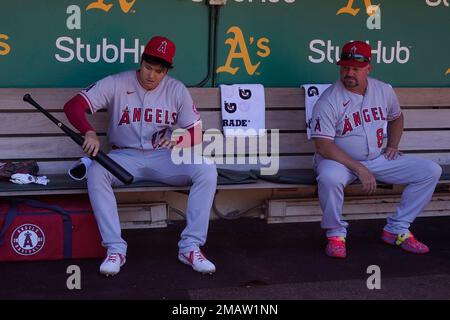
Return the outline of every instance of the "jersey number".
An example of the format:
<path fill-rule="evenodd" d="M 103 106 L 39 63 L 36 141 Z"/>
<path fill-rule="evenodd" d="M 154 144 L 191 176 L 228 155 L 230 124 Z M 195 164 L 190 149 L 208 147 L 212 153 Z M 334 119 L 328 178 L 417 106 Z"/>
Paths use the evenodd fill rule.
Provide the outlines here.
<path fill-rule="evenodd" d="M 383 128 L 379 128 L 376 132 L 377 142 L 378 147 L 381 148 L 383 144 L 383 138 L 384 134 L 383 133 Z"/>

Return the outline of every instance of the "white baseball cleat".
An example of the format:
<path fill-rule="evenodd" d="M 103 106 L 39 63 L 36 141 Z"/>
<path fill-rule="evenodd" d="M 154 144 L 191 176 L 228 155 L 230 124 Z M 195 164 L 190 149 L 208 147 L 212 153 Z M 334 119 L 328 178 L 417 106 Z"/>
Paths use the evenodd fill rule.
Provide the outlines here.
<path fill-rule="evenodd" d="M 216 268 L 214 264 L 206 258 L 200 250 L 195 250 L 185 254 L 181 253 L 178 254 L 178 259 L 185 264 L 189 265 L 196 271 L 202 273 L 207 273 L 211 274 L 215 272 Z"/>
<path fill-rule="evenodd" d="M 117 274 L 120 270 L 121 267 L 125 264 L 126 260 L 126 256 L 119 253 L 112 253 L 107 256 L 103 262 L 100 267 L 100 273 L 106 276 L 113 276 Z"/>

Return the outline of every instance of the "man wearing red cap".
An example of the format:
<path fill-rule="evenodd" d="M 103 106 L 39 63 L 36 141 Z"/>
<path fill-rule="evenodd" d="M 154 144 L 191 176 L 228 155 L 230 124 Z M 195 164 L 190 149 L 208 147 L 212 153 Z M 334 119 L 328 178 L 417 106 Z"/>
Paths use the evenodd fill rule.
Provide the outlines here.
<path fill-rule="evenodd" d="M 412 156 L 402 155 L 399 151 L 399 145 L 403 130 L 403 117 L 398 100 L 391 86 L 370 77 L 372 52 L 370 45 L 359 40 L 344 44 L 338 64 L 340 68 L 340 79 L 325 91 L 315 105 L 313 111 L 312 136 L 316 149 L 314 164 L 317 175 L 319 199 L 323 213 L 322 228 L 326 229 L 327 239 L 326 254 L 332 257 L 346 258 L 346 239 L 348 223 L 342 220 L 342 211 L 344 199 L 344 188 L 358 178 L 362 184 L 363 190 L 369 194 L 376 192 L 376 181 L 392 184 L 402 184 L 406 185 L 400 202 L 394 214 L 388 218 L 381 237 L 385 243 L 396 245 L 409 252 L 419 254 L 428 253 L 428 247 L 417 240 L 409 230 L 410 225 L 428 203 L 431 198 L 441 174 L 441 167 L 433 161 Z M 384 148 L 384 128 L 387 128 L 387 142 Z"/>
<path fill-rule="evenodd" d="M 88 122 L 85 115 L 87 112 L 94 113 L 103 108 L 107 109 L 109 114 L 108 139 L 113 149 L 108 155 L 134 176 L 134 181 L 148 180 L 160 182 L 170 185 L 191 185 L 186 212 L 187 224 L 180 237 L 178 260 L 190 266 L 196 271 L 203 273 L 215 273 L 215 266 L 203 254 L 199 248 L 206 243 L 210 212 L 217 184 L 217 172 L 214 164 L 174 164 L 171 158 L 171 150 L 175 145 L 183 147 L 201 143 L 202 129 L 200 116 L 196 109 L 191 96 L 184 84 L 168 75 L 168 70 L 172 68 L 176 48 L 172 41 L 164 37 L 156 36 L 149 41 L 143 52 L 139 70 L 131 70 L 112 75 L 98 81 L 82 91 L 65 104 L 64 110 L 69 120 L 85 137 L 83 149 L 87 154 L 95 156 L 100 148 L 100 142 L 93 127 Z M 107 248 L 107 256 L 100 267 L 100 272 L 108 276 L 117 274 L 125 263 L 127 244 L 122 237 L 116 201 L 112 187 L 122 184 L 118 179 L 96 162 L 92 162 L 87 173 L 88 192 L 102 238 L 103 245 Z M 186 128 L 185 139 L 171 140 L 172 132 L 175 127 Z"/>

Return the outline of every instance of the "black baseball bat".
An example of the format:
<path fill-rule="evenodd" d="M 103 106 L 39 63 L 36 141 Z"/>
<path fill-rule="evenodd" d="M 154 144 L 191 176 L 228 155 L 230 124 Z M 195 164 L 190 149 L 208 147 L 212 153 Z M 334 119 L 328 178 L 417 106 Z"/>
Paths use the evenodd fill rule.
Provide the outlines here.
<path fill-rule="evenodd" d="M 115 176 L 121 181 L 125 184 L 132 184 L 134 177 L 127 171 L 103 152 L 99 150 L 96 156 L 92 158 L 102 165 L 106 169 Z M 65 133 L 74 141 L 79 145 L 82 146 L 84 142 L 84 138 L 80 135 L 75 132 L 61 122 L 47 111 L 41 106 L 32 98 L 30 94 L 26 94 L 23 96 L 23 100 L 31 104 L 53 122 Z"/>

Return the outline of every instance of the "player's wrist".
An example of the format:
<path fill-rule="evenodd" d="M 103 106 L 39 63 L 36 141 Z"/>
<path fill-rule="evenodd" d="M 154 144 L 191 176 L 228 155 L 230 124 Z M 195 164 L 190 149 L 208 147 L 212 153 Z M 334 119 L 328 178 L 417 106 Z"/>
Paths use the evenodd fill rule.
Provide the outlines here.
<path fill-rule="evenodd" d="M 353 171 L 359 176 L 368 170 L 365 166 L 358 162 L 357 166 L 355 167 Z"/>
<path fill-rule="evenodd" d="M 387 145 L 387 148 L 394 149 L 398 150 L 398 146 L 391 145 Z"/>

